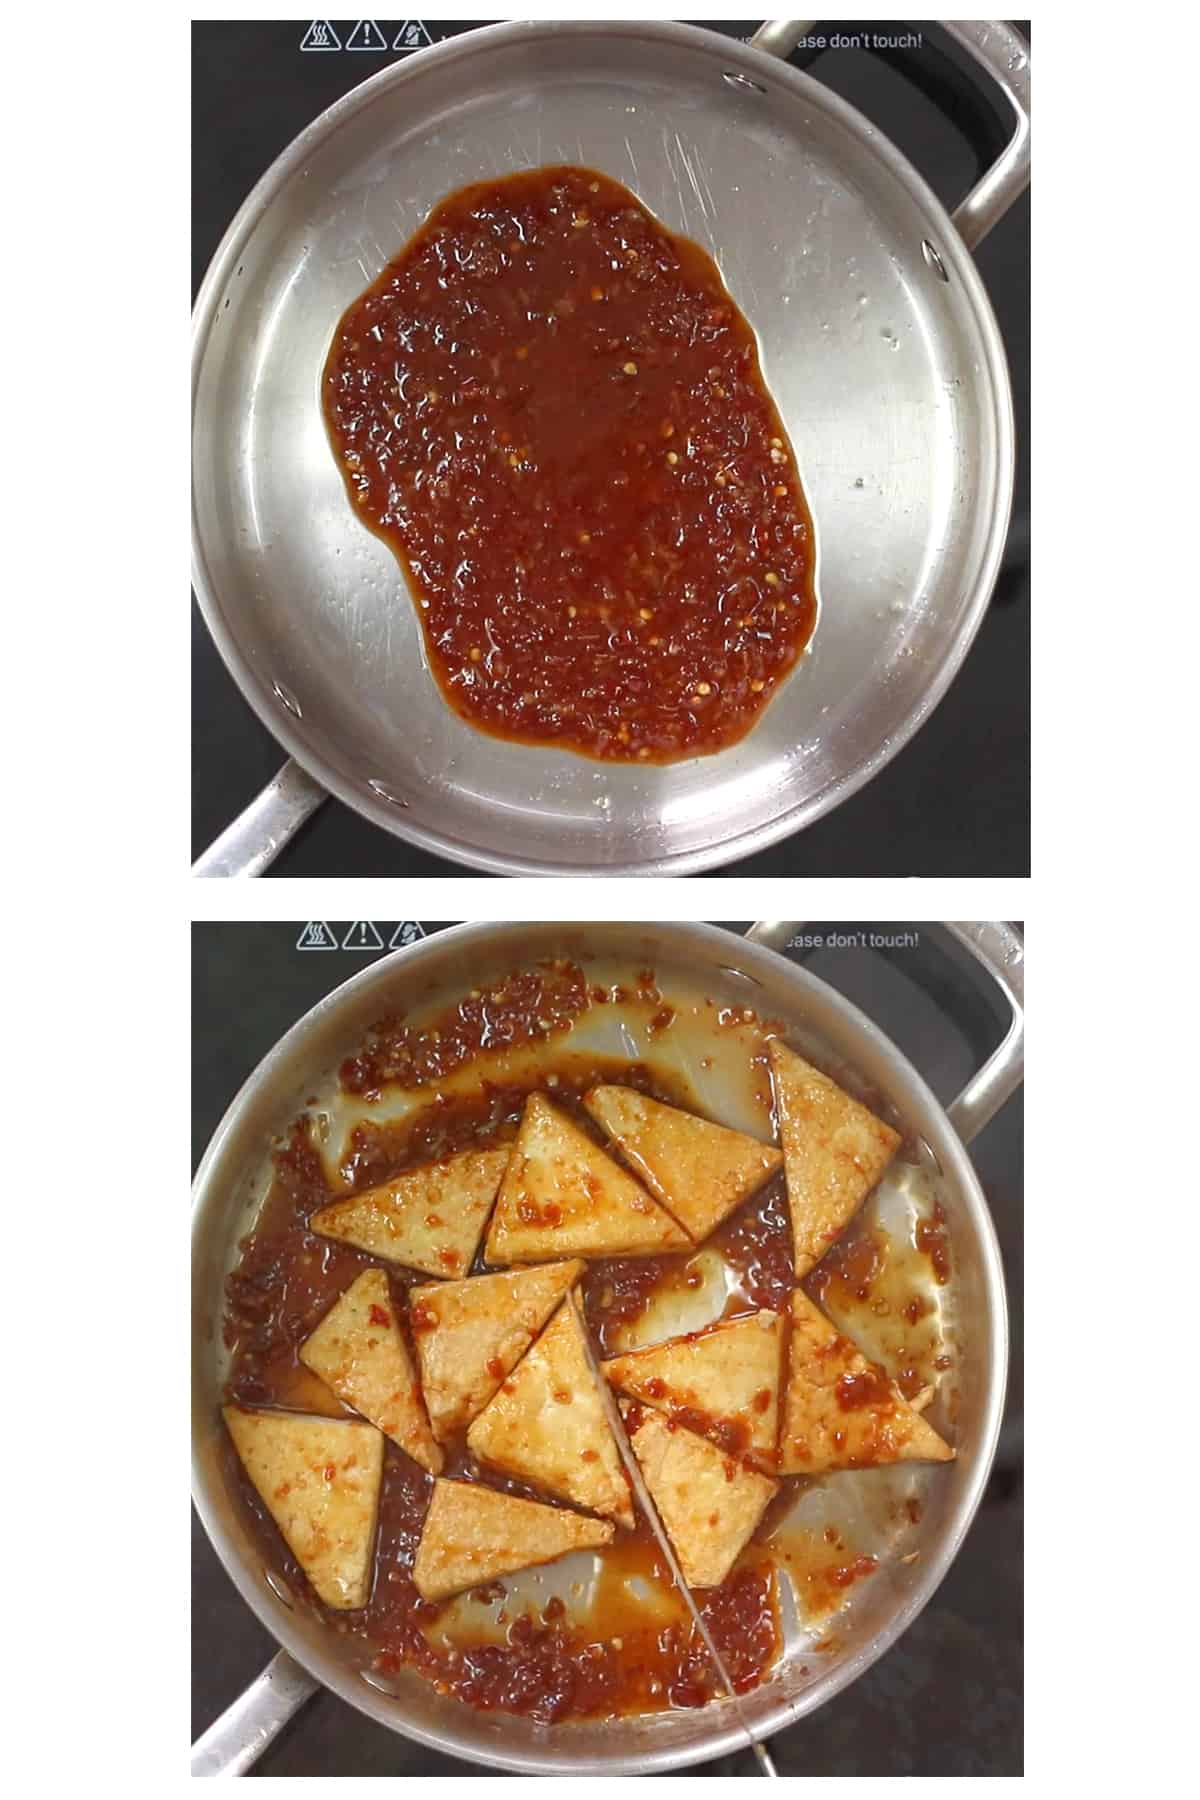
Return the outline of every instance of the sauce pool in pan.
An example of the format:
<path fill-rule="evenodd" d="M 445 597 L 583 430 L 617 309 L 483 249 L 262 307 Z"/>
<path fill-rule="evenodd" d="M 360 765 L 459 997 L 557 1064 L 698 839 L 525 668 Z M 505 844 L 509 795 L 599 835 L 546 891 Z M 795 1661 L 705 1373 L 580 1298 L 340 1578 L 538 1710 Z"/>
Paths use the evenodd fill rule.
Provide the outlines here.
<path fill-rule="evenodd" d="M 722 749 L 746 735 L 804 650 L 816 623 L 813 528 L 789 441 L 759 368 L 755 337 L 704 249 L 667 231 L 624 186 L 591 169 L 551 166 L 475 185 L 450 195 L 338 323 L 323 375 L 325 423 L 356 511 L 399 557 L 416 600 L 430 667 L 449 706 L 473 726 L 498 736 L 613 760 L 661 763 Z"/>

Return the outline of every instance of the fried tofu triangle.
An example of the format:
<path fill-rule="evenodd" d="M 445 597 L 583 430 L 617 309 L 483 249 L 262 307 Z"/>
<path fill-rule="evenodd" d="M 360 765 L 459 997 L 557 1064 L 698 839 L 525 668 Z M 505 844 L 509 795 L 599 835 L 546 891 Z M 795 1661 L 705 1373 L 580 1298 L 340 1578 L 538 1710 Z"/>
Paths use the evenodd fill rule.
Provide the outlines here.
<path fill-rule="evenodd" d="M 633 1528 L 635 1517 L 628 1482 L 583 1345 L 582 1326 L 569 1298 L 560 1305 L 555 1317 L 468 1430 L 467 1445 L 481 1460 L 562 1498 Z"/>
<path fill-rule="evenodd" d="M 583 1262 L 575 1259 L 528 1269 L 474 1277 L 461 1281 L 413 1288 L 409 1321 L 421 1371 L 423 1392 L 433 1432 L 442 1441 L 469 1424 L 492 1397 L 585 1268 Z"/>
<path fill-rule="evenodd" d="M 444 1279 L 467 1274 L 508 1159 L 508 1149 L 462 1152 L 436 1163 L 404 1171 L 388 1183 L 330 1203 L 316 1212 L 310 1221 L 313 1232 L 350 1244 L 376 1256 Z"/>
<path fill-rule="evenodd" d="M 691 1239 L 642 1187 L 563 1113 L 538 1094 L 529 1097 L 496 1204 L 485 1250 L 489 1263 L 537 1263 L 568 1254 L 594 1258 L 691 1248 Z"/>
<path fill-rule="evenodd" d="M 604 1546 L 613 1540 L 614 1525 L 564 1509 L 502 1494 L 482 1485 L 437 1479 L 413 1568 L 413 1581 L 422 1598 L 432 1602 L 525 1568 L 551 1562 L 572 1550 Z"/>
<path fill-rule="evenodd" d="M 956 1453 L 904 1399 L 882 1370 L 867 1361 L 799 1289 L 792 1296 L 793 1324 L 780 1446 L 780 1469 L 787 1474 L 811 1474 L 892 1464 L 902 1461 L 948 1461 Z"/>
<path fill-rule="evenodd" d="M 794 1242 L 795 1275 L 798 1280 L 819 1261 L 876 1184 L 902 1141 L 900 1134 L 778 1040 L 770 1040 L 768 1047 L 779 1121 Z"/>
<path fill-rule="evenodd" d="M 369 1597 L 376 1521 L 383 1466 L 384 1438 L 372 1424 L 279 1412 L 257 1412 L 226 1405 L 222 1415 L 244 1468 L 319 1598 L 330 1608 L 346 1610 L 364 1607 Z"/>
<path fill-rule="evenodd" d="M 698 1243 L 708 1236 L 720 1222 L 782 1167 L 782 1152 L 747 1135 L 697 1117 L 622 1086 L 598 1086 L 585 1095 L 584 1104 L 591 1115 L 614 1140 L 625 1157 L 650 1190 Z"/>
<path fill-rule="evenodd" d="M 337 1301 L 299 1351 L 300 1360 L 331 1387 L 340 1398 L 374 1424 L 430 1473 L 437 1474 L 443 1465 L 443 1454 L 431 1431 L 413 1367 L 396 1318 L 386 1273 L 378 1268 L 364 1271 Z"/>
<path fill-rule="evenodd" d="M 678 1557 L 688 1587 L 713 1587 L 724 1581 L 780 1484 L 734 1461 L 711 1444 L 651 1409 L 629 1413 L 631 1445 L 643 1472 L 648 1490 Z"/>
<path fill-rule="evenodd" d="M 611 1359 L 601 1367 L 612 1386 L 673 1416 L 683 1415 L 681 1422 L 736 1456 L 775 1465 L 784 1321 L 774 1311 L 765 1310 L 721 1323 L 696 1333 Z"/>

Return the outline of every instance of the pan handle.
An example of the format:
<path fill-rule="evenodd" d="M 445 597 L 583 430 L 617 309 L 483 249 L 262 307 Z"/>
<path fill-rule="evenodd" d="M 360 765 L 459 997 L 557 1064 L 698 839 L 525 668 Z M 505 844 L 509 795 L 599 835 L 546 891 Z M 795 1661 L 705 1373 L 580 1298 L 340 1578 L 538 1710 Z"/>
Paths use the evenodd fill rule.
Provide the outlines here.
<path fill-rule="evenodd" d="M 999 922 L 947 923 L 945 927 L 993 978 L 1009 1005 L 1011 1020 L 1004 1039 L 947 1110 L 947 1116 L 964 1145 L 971 1142 L 1018 1088 L 1023 1080 L 1024 1042 L 1023 937 L 1013 925 Z M 796 922 L 757 922 L 746 933 L 747 940 L 782 953 L 802 926 Z"/>
<path fill-rule="evenodd" d="M 319 1685 L 287 1651 L 280 1650 L 259 1677 L 217 1718 L 192 1747 L 190 1772 L 192 1777 L 230 1777 L 245 1774 L 286 1723 L 318 1689 Z"/>
<path fill-rule="evenodd" d="M 272 780 L 191 866 L 194 877 L 250 877 L 260 875 L 329 795 L 295 760 L 289 760 Z"/>
<path fill-rule="evenodd" d="M 997 922 L 947 922 L 947 929 L 972 953 L 994 979 L 1008 1003 L 1012 1017 L 1004 1039 L 947 1110 L 950 1121 L 964 1144 L 971 1143 L 1022 1083 L 1024 1064 L 1024 1028 L 1023 937 L 1012 924 Z"/>
<path fill-rule="evenodd" d="M 1000 21 L 939 21 L 943 28 L 1001 88 L 1015 115 L 1014 133 L 1003 152 L 952 214 L 952 220 L 967 248 L 973 251 L 1030 183 L 1030 59 L 1028 42 L 1010 24 Z M 802 39 L 814 33 L 816 21 L 767 21 L 749 41 L 751 46 L 786 60 Z"/>

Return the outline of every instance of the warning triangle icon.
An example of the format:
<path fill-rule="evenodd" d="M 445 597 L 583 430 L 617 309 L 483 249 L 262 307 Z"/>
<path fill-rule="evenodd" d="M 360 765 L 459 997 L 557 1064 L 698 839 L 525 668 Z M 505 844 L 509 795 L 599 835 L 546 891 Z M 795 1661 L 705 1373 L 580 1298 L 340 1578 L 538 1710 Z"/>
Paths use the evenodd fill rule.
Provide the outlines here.
<path fill-rule="evenodd" d="M 346 50 L 354 51 L 386 52 L 388 48 L 387 41 L 378 25 L 372 21 L 360 21 L 355 26 L 346 43 Z"/>
<path fill-rule="evenodd" d="M 357 951 L 364 951 L 384 948 L 383 941 L 376 926 L 371 921 L 361 921 L 351 924 L 342 942 L 342 949 Z"/>
<path fill-rule="evenodd" d="M 339 947 L 336 937 L 327 923 L 318 921 L 310 921 L 304 927 L 297 941 L 296 950 L 303 951 L 335 950 Z"/>
<path fill-rule="evenodd" d="M 432 41 L 424 23 L 417 21 L 405 21 L 402 26 L 392 46 L 395 51 L 410 51 L 432 46 Z"/>
<path fill-rule="evenodd" d="M 423 938 L 425 934 L 419 922 L 406 921 L 398 924 L 389 944 L 392 949 L 405 947 Z"/>
<path fill-rule="evenodd" d="M 329 22 L 320 20 L 311 23 L 300 45 L 300 50 L 305 52 L 324 51 L 340 51 L 342 47 L 340 39 Z"/>

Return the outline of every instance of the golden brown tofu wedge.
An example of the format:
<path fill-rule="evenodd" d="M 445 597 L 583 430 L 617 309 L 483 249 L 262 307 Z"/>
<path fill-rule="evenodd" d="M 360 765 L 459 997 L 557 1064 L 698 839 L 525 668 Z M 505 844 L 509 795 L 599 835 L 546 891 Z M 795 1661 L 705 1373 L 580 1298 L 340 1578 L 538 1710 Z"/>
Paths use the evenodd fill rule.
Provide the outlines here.
<path fill-rule="evenodd" d="M 595 1548 L 612 1542 L 613 1524 L 564 1509 L 502 1494 L 481 1485 L 437 1479 L 413 1568 L 413 1581 L 423 1599 L 435 1601 L 528 1567 L 545 1564 L 575 1549 Z"/>
<path fill-rule="evenodd" d="M 365 1270 L 337 1301 L 299 1351 L 300 1360 L 327 1383 L 340 1398 L 365 1417 L 432 1474 L 440 1472 L 444 1455 L 431 1432 L 412 1362 L 399 1327 L 385 1270 Z"/>
<path fill-rule="evenodd" d="M 799 1289 L 792 1296 L 792 1328 L 780 1447 L 780 1469 L 787 1474 L 811 1474 L 892 1464 L 902 1461 L 948 1461 L 956 1453 L 904 1399 L 882 1370 L 867 1361 Z"/>
<path fill-rule="evenodd" d="M 725 1322 L 688 1336 L 617 1357 L 601 1365 L 611 1385 L 628 1395 L 651 1404 L 731 1454 L 774 1467 L 777 1455 L 778 1415 L 784 1336 L 782 1319 L 774 1311 L 765 1310 Z"/>
<path fill-rule="evenodd" d="M 538 1339 L 469 1428 L 467 1442 L 474 1455 L 507 1473 L 632 1529 L 635 1518 L 628 1482 L 584 1348 L 581 1324 L 572 1302 L 567 1298 Z"/>
<path fill-rule="evenodd" d="M 725 1579 L 780 1485 L 723 1454 L 718 1448 L 650 1408 L 635 1408 L 628 1412 L 631 1445 L 643 1472 L 648 1490 L 678 1557 L 685 1580 L 693 1588 L 713 1587 Z"/>
<path fill-rule="evenodd" d="M 629 1163 L 651 1191 L 697 1243 L 706 1238 L 722 1220 L 782 1167 L 782 1153 L 775 1147 L 647 1097 L 631 1088 L 605 1085 L 594 1088 L 583 1098 L 587 1110 L 614 1140 Z"/>
<path fill-rule="evenodd" d="M 371 1424 L 281 1412 L 257 1412 L 226 1405 L 223 1416 L 241 1463 L 319 1598 L 332 1609 L 356 1609 L 366 1605 L 370 1593 L 373 1550 L 384 1453 L 384 1436 Z"/>
<path fill-rule="evenodd" d="M 602 1150 L 562 1112 L 536 1093 L 527 1103 L 489 1228 L 486 1253 L 489 1263 L 537 1263 L 564 1256 L 601 1257 L 691 1248 L 691 1239 L 641 1185 Z"/>
<path fill-rule="evenodd" d="M 508 1150 L 465 1151 L 435 1163 L 408 1170 L 387 1183 L 328 1204 L 317 1211 L 309 1222 L 316 1233 L 348 1243 L 378 1257 L 442 1278 L 462 1277 L 469 1270 L 507 1162 Z"/>
<path fill-rule="evenodd" d="M 585 1264 L 575 1259 L 538 1267 L 470 1278 L 461 1281 L 412 1289 L 409 1322 L 420 1367 L 423 1392 L 433 1433 L 443 1441 L 469 1424 L 493 1396 L 502 1381 L 511 1372 L 561 1300 L 582 1273 Z"/>
<path fill-rule="evenodd" d="M 902 1141 L 899 1133 L 775 1038 L 768 1045 L 783 1151 L 794 1244 L 795 1275 L 798 1280 L 820 1260 L 881 1177 Z"/>

